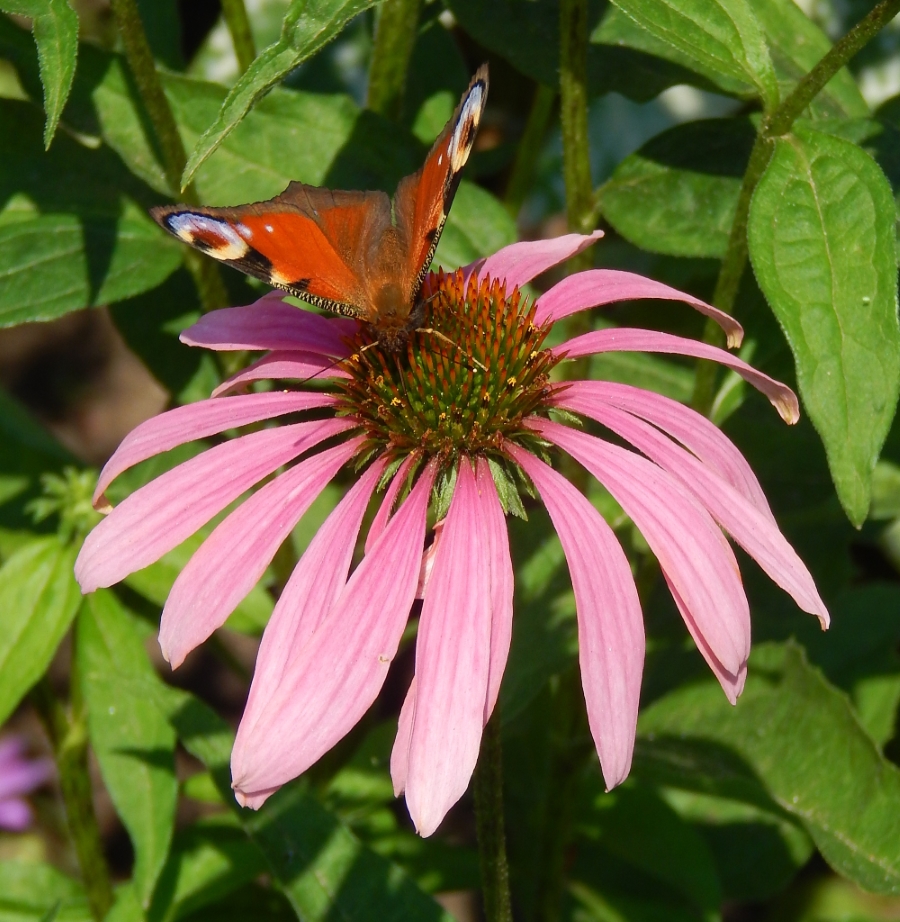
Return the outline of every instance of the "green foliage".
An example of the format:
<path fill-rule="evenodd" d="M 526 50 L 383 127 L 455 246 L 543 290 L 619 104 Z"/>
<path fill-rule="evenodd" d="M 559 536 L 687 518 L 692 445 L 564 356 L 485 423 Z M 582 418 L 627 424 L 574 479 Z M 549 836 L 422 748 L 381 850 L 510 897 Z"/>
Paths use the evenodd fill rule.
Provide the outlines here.
<path fill-rule="evenodd" d="M 900 380 L 897 274 L 900 188 L 900 94 L 884 102 L 872 86 L 900 62 L 895 30 L 884 30 L 859 54 L 835 58 L 833 41 L 874 5 L 823 0 L 809 15 L 793 0 L 446 0 L 423 4 L 398 120 L 390 121 L 363 106 L 373 44 L 390 56 L 390 36 L 376 35 L 378 0 L 269 0 L 247 5 L 257 42 L 263 49 L 246 71 L 214 69 L 230 52 L 211 38 L 197 55 L 198 4 L 136 0 L 162 91 L 187 154 L 182 180 L 204 207 L 271 199 L 294 180 L 335 189 L 392 191 L 417 169 L 481 59 L 490 59 L 492 88 L 483 127 L 451 208 L 434 263 L 455 270 L 522 238 L 549 237 L 565 229 L 562 159 L 572 153 L 550 96 L 573 66 L 561 53 L 563 28 L 589 34 L 583 63 L 596 212 L 607 237 L 586 256 L 597 266 L 647 275 L 735 313 L 746 332 L 741 358 L 800 389 L 803 417 L 789 429 L 744 380 L 730 373 L 705 386 L 703 368 L 673 355 L 615 352 L 593 355 L 576 375 L 621 382 L 710 410 L 754 468 L 782 530 L 810 569 L 834 619 L 827 634 L 747 559 L 739 562 L 752 613 L 755 646 L 745 691 L 732 708 L 694 646 L 647 545 L 610 494 L 548 448 L 546 454 L 608 520 L 631 563 L 643 607 L 647 644 L 637 747 L 629 780 L 605 792 L 584 707 L 573 584 L 559 538 L 525 478 L 492 462 L 507 517 L 515 573 L 514 632 L 500 694 L 507 838 L 515 919 L 530 922 L 710 922 L 748 913 L 783 922 L 892 918 L 900 895 L 900 652 L 900 430 L 894 423 Z M 483 889 L 471 798 L 466 794 L 433 837 L 419 838 L 393 791 L 390 769 L 399 709 L 414 671 L 414 616 L 380 698 L 344 741 L 254 812 L 237 806 L 229 760 L 258 645 L 293 566 L 354 478 L 344 470 L 299 524 L 221 632 L 173 674 L 158 658 L 156 625 L 174 582 L 220 518 L 117 586 L 82 598 L 72 572 L 81 541 L 101 517 L 89 503 L 102 455 L 76 435 L 116 425 L 101 414 L 59 431 L 70 452 L 44 427 L 61 421 L 39 396 L 53 389 L 54 352 L 33 377 L 20 373 L 8 332 L 0 340 L 0 403 L 0 718 L 37 737 L 39 713 L 61 776 L 32 797 L 37 832 L 0 834 L 0 922 L 101 922 L 144 922 L 452 920 L 434 894 Z M 103 309 L 139 364 L 167 390 L 172 407 L 197 400 L 259 356 L 187 349 L 177 335 L 201 316 L 197 264 L 147 214 L 171 195 L 142 75 L 132 73 L 111 19 L 69 0 L 0 0 L 0 324 L 41 340 L 45 323 L 85 308 Z M 555 325 L 548 343 L 591 330 L 640 327 L 718 343 L 693 311 L 672 301 L 613 304 Z M 233 433 L 229 431 L 155 456 L 120 476 L 107 493 L 114 502 Z M 265 288 L 222 268 L 229 304 L 250 304 Z M 801 106 L 792 95 L 824 57 L 827 77 Z M 63 416 L 92 389 L 66 383 Z M 443 475 L 435 518 L 448 508 L 455 482 Z M 527 289 L 532 300 L 562 276 L 553 269 Z"/>

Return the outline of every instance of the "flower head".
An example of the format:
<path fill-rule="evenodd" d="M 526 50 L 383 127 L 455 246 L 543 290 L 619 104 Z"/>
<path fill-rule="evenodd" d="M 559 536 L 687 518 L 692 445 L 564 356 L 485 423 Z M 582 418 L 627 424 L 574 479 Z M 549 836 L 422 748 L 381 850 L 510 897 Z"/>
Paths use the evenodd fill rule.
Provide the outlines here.
<path fill-rule="evenodd" d="M 266 350 L 266 355 L 222 384 L 211 399 L 164 413 L 133 430 L 102 471 L 94 500 L 127 467 L 184 442 L 290 414 L 293 421 L 217 444 L 128 496 L 87 538 L 75 570 L 84 591 L 110 585 L 170 550 L 259 482 L 290 464 L 220 522 L 177 578 L 163 612 L 159 643 L 173 667 L 222 624 L 262 575 L 278 548 L 325 485 L 347 464 L 362 472 L 311 542 L 280 595 L 265 633 L 231 761 L 237 799 L 253 808 L 310 766 L 348 732 L 372 704 L 384 682 L 417 595 L 424 597 L 417 635 L 415 676 L 402 709 L 390 767 L 396 792 L 403 791 L 419 833 L 429 835 L 466 789 L 477 759 L 482 730 L 497 700 L 511 638 L 514 582 L 504 515 L 521 510 L 521 492 L 540 496 L 561 539 L 575 593 L 582 679 L 590 726 L 608 788 L 627 777 L 632 757 L 644 652 L 643 616 L 628 560 L 610 526 L 584 496 L 549 464 L 558 447 L 600 480 L 645 536 L 689 630 L 731 702 L 743 688 L 750 643 L 749 608 L 726 530 L 802 608 L 827 623 L 828 615 L 805 566 L 781 534 L 754 474 L 732 443 L 704 417 L 667 398 L 635 387 L 603 381 L 554 381 L 550 372 L 563 360 L 606 351 L 666 352 L 717 360 L 766 394 L 788 423 L 799 415 L 794 393 L 721 349 L 667 334 L 627 328 L 600 329 L 547 349 L 543 343 L 554 322 L 579 310 L 636 297 L 683 301 L 717 321 L 735 346 L 743 333 L 736 321 L 697 299 L 641 276 L 614 270 L 589 270 L 566 278 L 529 305 L 520 288 L 542 272 L 594 242 L 600 234 L 513 245 L 464 270 L 429 278 L 425 318 L 400 355 L 383 351 L 355 321 L 322 317 L 291 306 L 274 292 L 253 305 L 209 313 L 181 336 L 188 344 L 221 350 Z M 262 379 L 326 382 L 326 388 L 236 393 Z M 355 570 L 350 567 L 366 510 L 380 484 L 386 487 Z M 595 421 L 638 449 L 631 451 L 569 424 L 573 414 Z M 438 522 L 427 551 L 428 522 Z"/>
<path fill-rule="evenodd" d="M 32 811 L 25 797 L 48 781 L 53 776 L 54 768 L 52 760 L 44 758 L 30 759 L 26 756 L 26 746 L 24 740 L 17 736 L 9 735 L 0 740 L 0 828 L 12 831 L 23 831 L 32 824 Z"/>

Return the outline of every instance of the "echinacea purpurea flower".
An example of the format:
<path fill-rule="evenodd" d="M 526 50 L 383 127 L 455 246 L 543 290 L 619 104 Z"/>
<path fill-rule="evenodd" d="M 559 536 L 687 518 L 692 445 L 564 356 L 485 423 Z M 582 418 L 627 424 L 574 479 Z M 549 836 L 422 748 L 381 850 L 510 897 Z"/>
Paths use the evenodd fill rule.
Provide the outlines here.
<path fill-rule="evenodd" d="M 518 507 L 520 488 L 534 491 L 544 503 L 563 546 L 575 595 L 582 681 L 590 726 L 608 789 L 627 777 L 632 757 L 644 653 L 643 615 L 628 560 L 610 526 L 585 496 L 547 463 L 555 447 L 564 450 L 600 481 L 645 536 L 692 637 L 732 703 L 742 691 L 750 647 L 749 607 L 726 531 L 800 606 L 827 626 L 828 615 L 808 571 L 779 530 L 760 486 L 740 452 L 710 421 L 671 399 L 628 385 L 602 381 L 553 382 L 549 373 L 562 360 L 608 351 L 660 352 L 710 359 L 734 370 L 767 396 L 787 422 L 796 422 L 799 407 L 792 391 L 721 349 L 669 334 L 622 327 L 588 332 L 549 350 L 542 345 L 553 323 L 577 311 L 627 299 L 682 300 L 720 324 L 734 347 L 743 333 L 735 320 L 693 297 L 632 273 L 597 268 L 568 276 L 530 304 L 519 289 L 537 275 L 592 244 L 599 235 L 515 244 L 462 271 L 429 277 L 424 328 L 411 333 L 404 355 L 385 353 L 355 321 L 323 317 L 289 305 L 275 292 L 248 306 L 210 312 L 181 336 L 187 344 L 218 350 L 265 350 L 267 355 L 223 383 L 209 400 L 171 410 L 139 426 L 124 441 L 100 474 L 95 503 L 118 474 L 140 461 L 188 441 L 291 414 L 301 421 L 255 431 L 216 445 L 162 475 L 124 500 L 87 538 L 75 569 L 84 592 L 112 584 L 158 559 L 265 478 L 288 466 L 221 520 L 177 578 L 163 611 L 159 644 L 173 667 L 222 624 L 262 575 L 278 549 L 321 490 L 348 464 L 359 476 L 316 535 L 283 589 L 261 642 L 254 677 L 232 755 L 233 785 L 240 803 L 257 808 L 280 786 L 305 771 L 353 727 L 378 696 L 418 593 L 423 599 L 416 642 L 415 676 L 403 706 L 390 765 L 396 791 L 403 792 L 419 833 L 429 836 L 470 783 L 483 729 L 497 701 L 512 631 L 514 581 L 504 515 Z M 367 535 L 364 556 L 351 574 L 353 552 L 366 510 L 380 484 L 387 486 Z M 312 380 L 327 387 L 235 394 L 258 380 Z M 572 413 L 596 421 L 639 450 L 631 451 L 571 425 Z M 429 515 L 440 520 L 423 562 Z"/>

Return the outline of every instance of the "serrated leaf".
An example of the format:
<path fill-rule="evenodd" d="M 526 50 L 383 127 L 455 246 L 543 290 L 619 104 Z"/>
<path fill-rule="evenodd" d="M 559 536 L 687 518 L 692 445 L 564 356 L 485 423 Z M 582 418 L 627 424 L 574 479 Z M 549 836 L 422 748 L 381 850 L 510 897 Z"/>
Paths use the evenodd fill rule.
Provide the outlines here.
<path fill-rule="evenodd" d="M 143 205 L 152 203 L 148 189 L 134 180 L 116 157 L 106 148 L 90 150 L 64 134 L 47 154 L 42 150 L 39 112 L 30 105 L 15 100 L 0 100 L 0 202 L 0 326 L 54 318 L 69 311 L 121 299 L 159 285 L 181 262 L 182 252 L 146 215 Z"/>
<path fill-rule="evenodd" d="M 900 328 L 897 317 L 897 265 L 894 240 L 895 209 L 892 192 L 880 169 L 868 155 L 852 143 L 811 130 L 797 129 L 795 134 L 775 141 L 775 151 L 752 199 L 748 231 L 750 254 L 757 280 L 784 331 L 796 361 L 799 386 L 806 410 L 823 440 L 838 495 L 850 520 L 858 526 L 866 517 L 870 500 L 872 472 L 893 417 L 900 388 Z"/>
<path fill-rule="evenodd" d="M 705 69 L 734 80 L 748 81 L 755 86 L 767 107 L 776 105 L 779 98 L 778 84 L 763 33 L 750 5 L 744 0 L 614 0 L 616 6 L 644 29 Z"/>
<path fill-rule="evenodd" d="M 3 628 L 0 632 L 0 672 L 4 680 L 0 684 L 0 725 L 6 720 L 24 696 L 45 671 L 76 613 L 81 602 L 80 593 L 72 571 L 75 555 L 74 550 L 64 545 L 54 536 L 35 540 L 16 551 L 0 568 L 0 610 Z"/>
<path fill-rule="evenodd" d="M 0 9 L 32 18 L 32 31 L 38 54 L 46 117 L 43 139 L 45 150 L 49 148 L 70 91 L 75 71 L 78 48 L 78 16 L 65 0 L 0 0 Z"/>
<path fill-rule="evenodd" d="M 678 256 L 722 257 L 725 253 L 743 176 L 756 133 L 749 118 L 701 120 L 672 128 L 655 137 L 636 152 L 625 158 L 600 190 L 598 198 L 602 213 L 625 238 L 643 249 Z"/>
<path fill-rule="evenodd" d="M 173 830 L 177 795 L 174 761 L 175 732 L 147 696 L 135 694 L 119 680 L 118 674 L 125 673 L 152 683 L 155 673 L 139 636 L 113 593 L 101 590 L 88 597 L 78 624 L 77 655 L 92 747 L 98 759 L 105 784 L 133 843 L 136 855 L 133 879 L 137 897 L 143 906 L 147 907 L 169 850 Z"/>
<path fill-rule="evenodd" d="M 376 4 L 379 0 L 293 0 L 284 18 L 280 40 L 261 52 L 229 93 L 216 119 L 199 140 L 188 159 L 182 178 L 182 188 L 189 184 L 197 169 L 244 117 L 256 101 L 292 70 L 331 41 L 352 18 Z"/>
<path fill-rule="evenodd" d="M 738 799 L 776 812 L 783 811 L 801 821 L 828 862 L 840 873 L 856 881 L 864 889 L 887 894 L 900 893 L 900 841 L 896 834 L 896 818 L 900 809 L 900 769 L 884 759 L 859 724 L 845 696 L 806 663 L 800 647 L 791 643 L 758 645 L 751 657 L 747 688 L 735 708 L 729 705 L 714 681 L 686 687 L 669 694 L 643 712 L 639 721 L 640 744 L 635 763 L 635 773 L 673 786 Z"/>

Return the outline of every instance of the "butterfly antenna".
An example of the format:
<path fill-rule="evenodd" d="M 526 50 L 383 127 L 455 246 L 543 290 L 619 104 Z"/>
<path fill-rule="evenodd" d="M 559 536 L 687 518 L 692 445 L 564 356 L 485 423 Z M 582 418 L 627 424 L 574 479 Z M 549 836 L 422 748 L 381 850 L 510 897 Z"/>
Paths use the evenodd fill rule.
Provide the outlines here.
<path fill-rule="evenodd" d="M 487 367 L 479 361 L 464 351 L 460 345 L 440 331 L 433 328 L 426 328 L 422 327 L 417 329 L 415 332 L 430 334 L 450 345 L 464 356 L 469 367 L 473 365 L 485 373 L 487 373 Z"/>

